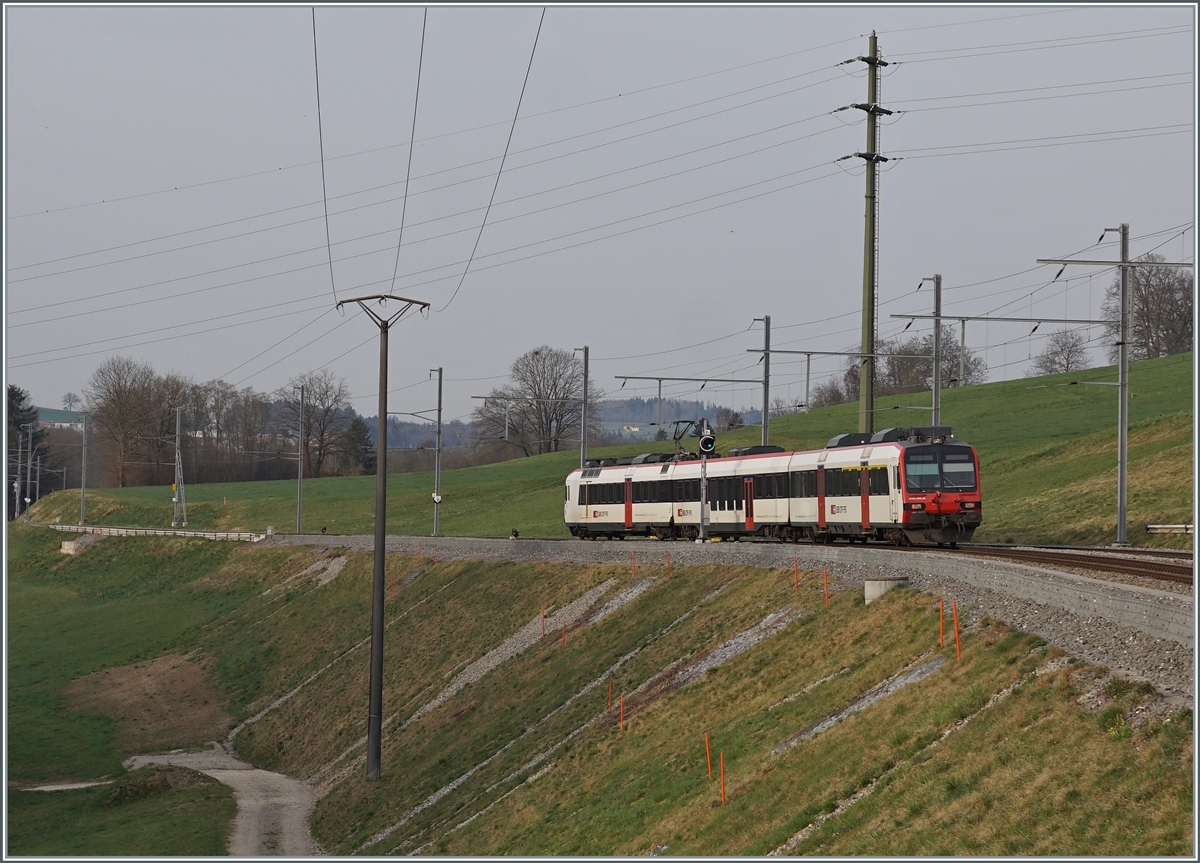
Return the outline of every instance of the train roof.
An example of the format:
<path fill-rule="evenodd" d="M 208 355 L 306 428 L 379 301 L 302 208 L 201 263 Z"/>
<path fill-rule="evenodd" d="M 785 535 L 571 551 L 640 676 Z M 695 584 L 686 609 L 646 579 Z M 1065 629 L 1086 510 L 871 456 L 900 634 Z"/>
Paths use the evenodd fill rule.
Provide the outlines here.
<path fill-rule="evenodd" d="M 949 425 L 888 428 L 874 433 L 846 433 L 834 436 L 824 448 L 809 450 L 787 450 L 778 446 L 750 446 L 731 449 L 728 454 L 710 456 L 708 462 L 782 457 L 856 447 L 875 446 L 891 444 L 902 449 L 908 446 L 934 444 L 970 445 L 963 441 L 954 439 Z M 679 454 L 661 453 L 622 457 L 615 459 L 588 460 L 583 468 L 576 468 L 569 476 L 584 470 L 584 478 L 595 478 L 604 469 L 664 463 L 690 464 L 699 461 L 699 456 L 689 453 Z"/>

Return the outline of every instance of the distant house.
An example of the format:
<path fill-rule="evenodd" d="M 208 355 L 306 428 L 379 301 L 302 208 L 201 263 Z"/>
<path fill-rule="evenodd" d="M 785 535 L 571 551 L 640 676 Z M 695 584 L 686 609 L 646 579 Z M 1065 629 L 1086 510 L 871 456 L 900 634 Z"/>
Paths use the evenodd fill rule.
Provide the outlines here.
<path fill-rule="evenodd" d="M 38 428 L 43 429 L 53 428 L 68 429 L 82 433 L 84 416 L 82 412 L 38 407 Z"/>

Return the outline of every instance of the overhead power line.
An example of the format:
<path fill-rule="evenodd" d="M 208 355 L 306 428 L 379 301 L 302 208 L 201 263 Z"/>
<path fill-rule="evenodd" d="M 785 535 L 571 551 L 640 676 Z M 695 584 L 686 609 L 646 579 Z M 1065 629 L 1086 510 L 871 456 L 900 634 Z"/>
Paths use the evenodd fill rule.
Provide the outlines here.
<path fill-rule="evenodd" d="M 316 101 L 318 124 L 322 188 L 326 245 L 331 283 L 335 304 L 337 300 L 336 284 L 334 276 L 330 236 L 325 170 L 319 88 L 319 65 L 317 61 L 317 39 L 315 19 L 315 5 L 312 10 L 313 45 L 314 51 L 314 71 L 316 90 Z"/>
<path fill-rule="evenodd" d="M 484 214 L 477 237 L 457 287 L 448 302 L 436 312 L 442 312 L 453 302 L 461 289 L 476 253 L 492 206 L 507 157 L 531 70 L 546 10 L 543 6 L 529 61 L 503 155 L 489 202 Z"/>

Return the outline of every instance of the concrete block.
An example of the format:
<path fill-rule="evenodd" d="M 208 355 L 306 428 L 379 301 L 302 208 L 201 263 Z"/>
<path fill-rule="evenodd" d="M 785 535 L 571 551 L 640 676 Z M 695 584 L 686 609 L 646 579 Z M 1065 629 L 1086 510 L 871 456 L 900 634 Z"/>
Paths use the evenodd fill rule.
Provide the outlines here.
<path fill-rule="evenodd" d="M 908 576 L 888 576 L 884 577 L 868 578 L 864 580 L 864 596 L 865 604 L 869 604 L 887 592 L 898 587 L 908 587 Z"/>

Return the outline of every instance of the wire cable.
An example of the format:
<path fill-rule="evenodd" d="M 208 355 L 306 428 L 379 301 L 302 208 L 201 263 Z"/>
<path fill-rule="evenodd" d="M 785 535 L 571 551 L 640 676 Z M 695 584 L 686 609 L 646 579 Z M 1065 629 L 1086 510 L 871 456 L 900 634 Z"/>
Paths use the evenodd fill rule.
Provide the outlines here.
<path fill-rule="evenodd" d="M 423 65 L 423 51 L 425 38 L 428 8 L 424 9 L 422 29 L 417 80 L 414 99 L 413 117 L 409 148 L 400 226 L 392 282 L 393 291 L 397 274 L 405 220 L 407 200 L 410 186 L 412 159 L 414 147 L 416 122 L 419 103 L 419 96 L 421 76 Z"/>
<path fill-rule="evenodd" d="M 482 221 L 475 243 L 457 287 L 448 302 L 436 312 L 442 312 L 453 302 L 461 288 L 469 271 L 483 233 L 505 164 L 528 81 L 546 9 L 543 7 L 529 62 L 504 152 L 489 202 Z"/>
<path fill-rule="evenodd" d="M 325 220 L 325 230 L 327 241 L 327 249 L 331 286 L 336 306 L 337 300 L 337 294 L 333 268 L 328 211 L 328 199 L 327 195 L 323 146 L 323 135 L 319 91 L 319 65 L 317 59 L 317 37 L 315 19 L 315 7 L 312 7 L 312 17 L 314 60 L 314 72 L 316 88 L 316 103 L 318 118 L 318 124 L 321 170 L 322 189 Z"/>

